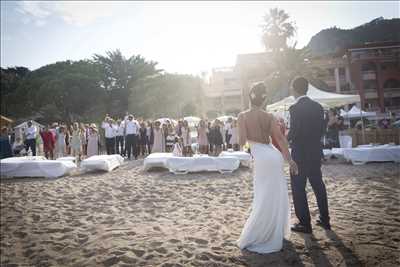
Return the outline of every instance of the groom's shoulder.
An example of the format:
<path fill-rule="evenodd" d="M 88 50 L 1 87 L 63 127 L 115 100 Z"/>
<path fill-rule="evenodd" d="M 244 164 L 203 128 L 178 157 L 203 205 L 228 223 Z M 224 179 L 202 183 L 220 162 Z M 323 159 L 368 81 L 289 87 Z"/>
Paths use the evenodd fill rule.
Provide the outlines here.
<path fill-rule="evenodd" d="M 311 99 L 310 100 L 312 104 L 316 109 L 323 110 L 323 109 L 322 105 L 318 102 Z"/>

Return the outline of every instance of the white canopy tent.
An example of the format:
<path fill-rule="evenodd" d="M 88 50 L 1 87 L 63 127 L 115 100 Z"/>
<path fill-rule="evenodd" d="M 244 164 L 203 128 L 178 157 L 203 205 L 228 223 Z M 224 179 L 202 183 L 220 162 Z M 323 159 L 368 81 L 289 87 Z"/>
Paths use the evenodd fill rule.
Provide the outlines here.
<path fill-rule="evenodd" d="M 233 116 L 229 116 L 226 115 L 222 116 L 219 117 L 215 119 L 219 119 L 217 120 L 221 121 L 225 123 L 227 122 L 229 118 L 233 118 L 231 119 L 236 120 L 237 118 Z"/>
<path fill-rule="evenodd" d="M 26 121 L 14 127 L 15 131 L 15 138 L 18 138 L 16 137 L 23 139 L 23 136 L 26 128 L 28 128 L 28 121 Z M 31 120 L 33 126 L 37 129 L 37 130 L 38 135 L 40 130 L 45 128 L 45 126 L 33 120 Z"/>
<path fill-rule="evenodd" d="M 201 119 L 201 118 L 193 116 L 189 116 L 182 118 L 187 121 L 189 125 L 189 126 L 193 127 L 199 123 Z"/>
<path fill-rule="evenodd" d="M 177 125 L 177 121 L 173 119 L 169 118 L 160 118 L 155 121 L 159 121 L 161 124 L 166 124 L 168 120 L 169 121 L 173 124 L 176 125 Z"/>
<path fill-rule="evenodd" d="M 309 88 L 307 94 L 307 96 L 314 100 L 318 102 L 325 108 L 330 108 L 360 102 L 360 95 L 355 95 L 339 94 L 327 92 L 320 90 L 313 86 L 314 85 L 309 84 Z M 284 111 L 288 110 L 291 105 L 295 103 L 295 99 L 292 95 L 277 102 L 267 106 L 267 110 L 271 112 Z"/>
<path fill-rule="evenodd" d="M 366 117 L 374 117 L 376 116 L 376 112 L 369 112 L 363 111 L 358 108 L 355 106 L 354 106 L 347 112 L 343 110 L 340 111 L 340 114 L 343 118 L 348 119 Z"/>
<path fill-rule="evenodd" d="M 313 86 L 314 85 L 309 84 L 307 94 L 308 97 L 315 101 L 319 102 L 325 109 L 330 108 L 341 106 L 349 104 L 358 103 L 361 101 L 359 95 L 354 95 L 340 94 L 327 92 L 320 90 Z M 289 96 L 277 102 L 267 106 L 267 111 L 272 112 L 287 111 L 291 105 L 295 103 L 296 99 L 292 96 Z M 364 124 L 362 124 L 362 132 L 363 140 L 365 140 Z M 359 114 L 361 118 L 364 117 L 360 109 Z"/>

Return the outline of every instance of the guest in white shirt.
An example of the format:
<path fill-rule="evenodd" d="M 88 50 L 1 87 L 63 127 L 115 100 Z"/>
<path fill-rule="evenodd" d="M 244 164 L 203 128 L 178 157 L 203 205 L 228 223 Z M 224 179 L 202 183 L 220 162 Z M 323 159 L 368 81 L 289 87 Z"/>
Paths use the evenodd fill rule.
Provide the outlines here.
<path fill-rule="evenodd" d="M 234 151 L 239 151 L 239 137 L 238 132 L 237 121 L 235 120 L 233 120 L 232 125 L 230 129 L 231 135 L 229 142 L 231 149 L 232 147 Z"/>
<path fill-rule="evenodd" d="M 113 126 L 113 120 L 107 116 L 103 122 L 102 125 L 102 127 L 105 131 L 105 136 L 106 150 L 108 155 L 115 154 L 115 145 L 116 129 L 114 124 Z"/>
<path fill-rule="evenodd" d="M 126 148 L 128 159 L 131 159 L 131 151 L 133 155 L 134 156 L 136 160 L 138 156 L 138 148 L 137 150 L 138 144 L 139 125 L 138 122 L 134 119 L 133 115 L 129 115 L 128 118 L 125 123 L 126 144 Z"/>
<path fill-rule="evenodd" d="M 117 121 L 116 132 L 116 153 L 121 155 L 122 157 L 125 153 L 124 146 L 124 137 L 125 127 L 125 123 L 120 120 Z"/>
<path fill-rule="evenodd" d="M 32 125 L 32 121 L 28 121 L 27 126 L 28 124 L 28 128 L 25 131 L 25 138 L 26 150 L 28 151 L 30 147 L 31 149 L 33 157 L 34 156 L 36 156 L 36 139 L 37 131 L 36 127 Z"/>

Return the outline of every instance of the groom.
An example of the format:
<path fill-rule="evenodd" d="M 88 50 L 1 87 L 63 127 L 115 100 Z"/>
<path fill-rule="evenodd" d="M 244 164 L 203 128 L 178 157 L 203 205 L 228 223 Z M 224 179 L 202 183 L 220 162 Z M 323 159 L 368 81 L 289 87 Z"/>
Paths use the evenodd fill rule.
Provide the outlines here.
<path fill-rule="evenodd" d="M 324 132 L 324 113 L 321 105 L 306 96 L 308 88 L 308 81 L 302 77 L 294 78 L 292 85 L 293 94 L 296 99 L 296 103 L 290 107 L 290 130 L 288 134 L 288 138 L 291 143 L 292 153 L 293 160 L 297 163 L 299 171 L 297 175 L 291 175 L 291 185 L 294 205 L 296 215 L 300 222 L 292 226 L 291 230 L 296 232 L 311 233 L 312 229 L 310 215 L 305 188 L 308 179 L 316 196 L 318 206 L 320 214 L 320 219 L 316 221 L 318 225 L 326 229 L 330 230 L 327 196 L 325 185 L 322 179 L 321 164 L 322 153 L 321 138 Z"/>

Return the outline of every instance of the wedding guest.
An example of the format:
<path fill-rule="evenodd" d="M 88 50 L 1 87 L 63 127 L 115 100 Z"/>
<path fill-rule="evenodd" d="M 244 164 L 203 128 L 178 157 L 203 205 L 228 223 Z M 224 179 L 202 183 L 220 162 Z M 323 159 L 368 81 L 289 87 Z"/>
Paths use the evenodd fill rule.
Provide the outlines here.
<path fill-rule="evenodd" d="M 7 127 L 3 127 L 1 130 L 0 141 L 0 159 L 9 158 L 7 157 L 12 157 L 12 151 L 10 142 L 10 138 L 8 134 L 8 130 Z"/>
<path fill-rule="evenodd" d="M 176 135 L 181 136 L 182 136 L 182 132 L 181 130 L 183 126 L 183 122 L 182 120 L 178 120 L 178 123 L 175 130 Z"/>
<path fill-rule="evenodd" d="M 152 148 L 154 141 L 154 136 L 153 125 L 151 121 L 149 121 L 147 122 L 146 135 L 146 140 L 148 152 L 148 154 L 151 154 L 152 150 Z"/>
<path fill-rule="evenodd" d="M 210 131 L 210 138 L 209 136 L 211 147 L 212 145 L 212 155 L 217 156 L 221 153 L 223 144 L 223 136 L 221 132 L 220 124 L 219 124 L 218 120 L 215 120 L 212 127 Z"/>
<path fill-rule="evenodd" d="M 125 153 L 124 146 L 124 137 L 125 127 L 124 122 L 120 121 L 122 120 L 117 120 L 116 133 L 116 153 L 121 155 L 122 157 Z"/>
<path fill-rule="evenodd" d="M 216 120 L 218 123 L 222 138 L 222 144 L 221 148 L 222 150 L 226 150 L 226 138 L 225 129 L 225 125 L 223 121 Z"/>
<path fill-rule="evenodd" d="M 330 148 L 335 148 L 340 147 L 339 142 L 339 122 L 338 120 L 336 111 L 331 109 L 328 114 L 327 132 L 326 135 L 328 143 Z"/>
<path fill-rule="evenodd" d="M 66 155 L 66 141 L 65 143 L 66 135 L 66 127 L 62 125 L 60 125 L 56 133 L 56 146 L 55 144 L 56 150 L 56 158 L 63 157 Z"/>
<path fill-rule="evenodd" d="M 184 120 L 183 122 L 183 126 L 181 129 L 182 133 L 183 145 L 183 156 L 192 156 L 191 143 L 192 145 L 191 139 L 190 130 L 189 126 L 188 121 Z"/>
<path fill-rule="evenodd" d="M 76 163 L 77 162 L 81 160 L 82 152 L 81 133 L 81 129 L 79 128 L 79 124 L 76 122 L 75 122 L 72 129 L 70 143 L 71 152 L 72 156 L 76 158 L 77 159 Z"/>
<path fill-rule="evenodd" d="M 212 126 L 211 122 L 209 121 L 207 124 L 207 130 L 208 128 L 207 134 L 207 138 L 209 142 L 209 154 L 212 154 L 213 152 L 213 145 L 211 141 L 210 134 L 210 133 Z"/>
<path fill-rule="evenodd" d="M 41 155 L 43 151 L 43 141 L 40 135 L 40 134 L 37 134 L 36 137 L 36 153 L 37 155 Z M 40 129 L 41 130 L 43 129 L 39 128 L 39 132 L 40 133 Z"/>
<path fill-rule="evenodd" d="M 43 141 L 43 148 L 45 156 L 48 159 L 54 159 L 54 149 L 56 141 L 56 137 L 52 131 L 51 132 L 48 126 L 42 131 L 40 131 L 40 135 Z"/>
<path fill-rule="evenodd" d="M 147 139 L 147 129 L 145 124 L 143 120 L 140 124 L 139 135 L 139 152 L 143 157 L 146 153 Z"/>
<path fill-rule="evenodd" d="M 68 126 L 66 126 L 66 132 L 65 130 L 66 135 L 65 136 L 66 152 L 67 155 L 70 155 L 71 153 L 70 141 L 72 133 L 72 125 Z"/>
<path fill-rule="evenodd" d="M 33 156 L 36 156 L 36 144 L 37 128 L 32 123 L 32 121 L 28 121 L 27 126 L 28 124 L 28 126 L 25 131 L 25 138 L 26 150 L 28 151 L 30 148 Z"/>
<path fill-rule="evenodd" d="M 198 133 L 197 140 L 199 147 L 199 152 L 202 154 L 208 154 L 209 141 L 208 140 L 208 129 L 204 120 L 200 120 L 198 129 L 197 130 L 197 135 Z"/>
<path fill-rule="evenodd" d="M 126 143 L 126 148 L 127 154 L 129 161 L 131 158 L 131 151 L 133 155 L 136 160 L 138 156 L 137 145 L 138 147 L 138 141 L 139 127 L 138 122 L 134 119 L 133 115 L 129 115 L 128 118 L 125 123 Z"/>
<path fill-rule="evenodd" d="M 165 152 L 171 152 L 170 150 L 171 146 L 168 146 L 167 143 L 168 131 L 168 127 L 166 123 L 163 123 L 161 126 L 162 131 L 163 129 L 164 139 Z"/>
<path fill-rule="evenodd" d="M 12 152 L 14 156 L 22 156 L 26 155 L 25 145 L 20 137 L 16 137 L 16 138 L 12 146 Z"/>
<path fill-rule="evenodd" d="M 113 120 L 109 117 L 106 117 L 102 124 L 102 128 L 104 129 L 105 139 L 106 150 L 108 155 L 115 154 L 115 144 L 116 130 L 113 124 Z"/>
<path fill-rule="evenodd" d="M 177 136 L 176 138 L 175 136 L 175 142 L 174 147 L 172 152 L 173 156 L 180 157 L 184 156 L 183 155 L 182 138 Z"/>
<path fill-rule="evenodd" d="M 227 148 L 232 148 L 232 146 L 230 142 L 230 139 L 232 135 L 232 122 L 233 120 L 230 116 L 227 121 L 227 122 L 224 127 L 225 133 L 225 138 L 227 146 Z"/>
<path fill-rule="evenodd" d="M 161 123 L 159 121 L 155 121 L 154 126 L 153 133 L 154 131 L 154 141 L 152 149 L 152 153 L 163 152 L 165 152 L 165 138 L 163 130 L 160 126 L 161 126 Z"/>
<path fill-rule="evenodd" d="M 85 126 L 82 122 L 80 125 L 81 132 L 80 130 L 80 136 L 82 147 L 82 155 L 85 156 L 87 155 L 87 144 L 88 128 L 87 123 Z"/>
<path fill-rule="evenodd" d="M 232 121 L 231 130 L 231 135 L 229 139 L 230 147 L 231 149 L 232 147 L 234 151 L 239 151 L 239 141 L 238 130 L 237 121 L 235 120 Z"/>
<path fill-rule="evenodd" d="M 87 147 L 87 156 L 89 157 L 100 154 L 99 153 L 99 149 L 98 151 L 99 145 L 99 137 L 97 128 L 95 124 L 92 124 L 89 128 L 88 142 Z"/>

